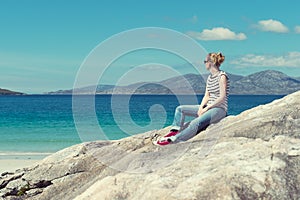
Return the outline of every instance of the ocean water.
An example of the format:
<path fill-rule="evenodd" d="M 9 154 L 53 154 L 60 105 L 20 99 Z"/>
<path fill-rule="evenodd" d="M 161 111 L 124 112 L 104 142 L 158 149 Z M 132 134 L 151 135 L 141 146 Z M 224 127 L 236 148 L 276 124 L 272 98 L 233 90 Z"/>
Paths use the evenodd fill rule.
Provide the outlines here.
<path fill-rule="evenodd" d="M 176 106 L 183 104 L 191 104 L 192 101 L 190 96 L 180 96 L 180 101 L 176 96 L 166 95 L 134 95 L 130 97 L 123 95 L 114 96 L 114 102 L 113 106 L 111 105 L 112 95 L 97 95 L 95 98 L 95 104 L 97 120 L 98 124 L 92 123 L 89 117 L 91 113 L 87 110 L 86 117 L 83 118 L 84 123 L 79 125 L 74 123 L 72 108 L 72 95 L 29 95 L 27 96 L 0 96 L 0 157 L 9 155 L 13 157 L 19 155 L 36 155 L 36 153 L 41 153 L 46 155 L 72 145 L 77 144 L 82 142 L 82 134 L 96 134 L 100 126 L 107 139 L 118 139 L 149 130 L 162 128 L 171 124 L 173 120 L 173 116 Z M 277 99 L 281 98 L 285 95 L 231 95 L 229 98 L 229 104 L 228 115 L 237 115 L 243 111 L 261 104 L 265 104 Z M 85 126 L 78 134 L 76 126 Z M 80 96 L 83 102 L 89 96 Z M 198 95 L 198 101 L 201 101 L 203 95 Z M 84 105 L 81 109 L 85 110 Z M 125 114 L 128 112 L 129 116 Z"/>

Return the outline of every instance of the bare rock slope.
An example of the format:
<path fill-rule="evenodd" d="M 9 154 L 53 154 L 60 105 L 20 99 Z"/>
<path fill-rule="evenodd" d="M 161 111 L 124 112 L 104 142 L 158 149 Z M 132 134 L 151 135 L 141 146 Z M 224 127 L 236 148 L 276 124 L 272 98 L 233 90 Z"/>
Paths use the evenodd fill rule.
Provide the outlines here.
<path fill-rule="evenodd" d="M 166 133 L 169 129 L 155 130 L 119 140 L 109 141 L 98 141 L 79 144 L 58 152 L 46 158 L 36 165 L 26 169 L 19 170 L 13 173 L 3 173 L 0 178 L 0 195 L 4 199 L 84 199 L 88 200 L 93 199 L 176 199 L 180 200 L 203 199 L 300 199 L 300 90 L 268 104 L 259 106 L 243 112 L 236 116 L 228 116 L 216 124 L 210 125 L 207 129 L 188 141 L 162 147 L 152 145 L 151 139 L 157 135 Z"/>

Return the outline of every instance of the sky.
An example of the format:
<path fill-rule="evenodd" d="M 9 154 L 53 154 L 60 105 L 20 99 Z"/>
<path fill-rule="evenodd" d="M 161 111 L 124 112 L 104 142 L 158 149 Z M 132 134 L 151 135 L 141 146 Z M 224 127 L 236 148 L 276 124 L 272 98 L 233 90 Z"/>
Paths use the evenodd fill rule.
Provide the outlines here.
<path fill-rule="evenodd" d="M 199 44 L 208 52 L 222 52 L 226 58 L 224 63 L 221 67 L 224 71 L 235 74 L 246 75 L 268 69 L 277 70 L 294 77 L 300 77 L 300 16 L 298 10 L 300 2 L 292 0 L 262 1 L 257 0 L 245 1 L 230 0 L 226 1 L 172 0 L 153 0 L 149 1 L 143 0 L 51 0 L 0 0 L 0 26 L 1 30 L 0 45 L 0 87 L 32 94 L 72 88 L 79 70 L 91 51 L 102 43 L 115 35 L 129 30 L 146 27 L 158 27 L 176 31 L 185 34 Z M 186 62 L 170 53 L 157 50 L 140 50 L 123 55 L 113 62 L 99 82 L 105 84 L 113 84 L 131 69 L 138 65 L 145 65 L 130 79 L 132 82 L 147 81 L 150 73 L 158 79 L 169 78 L 173 73 L 159 73 L 160 69 L 159 64 L 171 66 L 181 74 L 193 72 Z M 126 48 L 120 44 L 113 48 Z"/>

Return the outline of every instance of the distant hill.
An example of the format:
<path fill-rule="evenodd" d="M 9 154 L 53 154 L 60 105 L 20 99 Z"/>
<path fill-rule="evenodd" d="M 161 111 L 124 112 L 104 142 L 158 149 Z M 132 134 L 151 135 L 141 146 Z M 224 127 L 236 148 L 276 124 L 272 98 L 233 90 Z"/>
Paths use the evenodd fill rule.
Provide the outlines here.
<path fill-rule="evenodd" d="M 0 95 L 24 95 L 24 93 L 12 91 L 5 89 L 0 88 Z"/>
<path fill-rule="evenodd" d="M 91 93 L 94 87 L 95 86 L 87 86 L 89 87 L 85 87 L 77 89 L 76 88 L 76 92 L 79 93 L 86 94 Z M 104 92 L 110 89 L 112 89 L 116 86 L 112 85 L 98 85 L 97 87 L 97 91 L 100 92 Z M 60 90 L 52 92 L 47 92 L 43 94 L 52 94 L 56 95 L 57 94 L 72 94 L 72 89 L 68 89 L 70 90 Z"/>
<path fill-rule="evenodd" d="M 195 92 L 202 95 L 205 91 L 206 81 L 209 74 L 198 75 L 196 74 L 187 74 L 185 75 L 171 78 L 158 82 L 149 83 L 145 82 L 141 82 L 124 86 L 102 85 L 97 85 L 97 94 L 133 94 L 131 93 L 140 94 L 192 94 Z M 244 76 L 227 73 L 230 80 L 230 94 L 288 94 L 300 90 L 300 80 L 291 77 L 281 72 L 274 70 L 266 70 L 245 76 Z M 93 94 L 92 90 L 92 86 L 89 87 L 81 88 L 74 90 L 78 94 Z M 62 90 L 46 93 L 49 94 L 71 94 L 73 90 Z"/>
<path fill-rule="evenodd" d="M 246 76 L 239 80 L 234 82 L 231 87 L 231 93 L 234 94 L 287 94 L 300 90 L 300 80 L 299 80 L 292 78 L 281 72 L 273 70 L 267 70 L 259 72 Z"/>

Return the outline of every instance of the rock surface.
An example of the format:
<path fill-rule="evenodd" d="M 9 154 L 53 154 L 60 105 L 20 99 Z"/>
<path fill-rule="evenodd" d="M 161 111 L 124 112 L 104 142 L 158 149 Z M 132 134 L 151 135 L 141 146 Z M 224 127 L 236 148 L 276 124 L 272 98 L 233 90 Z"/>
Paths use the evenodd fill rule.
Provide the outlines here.
<path fill-rule="evenodd" d="M 36 165 L 26 169 L 18 170 L 13 173 L 3 173 L 0 178 L 0 195 L 4 199 L 75 199 L 79 200 L 102 199 L 176 199 L 181 200 L 204 199 L 300 199 L 300 90 L 268 104 L 259 106 L 243 112 L 236 116 L 228 116 L 216 124 L 210 125 L 207 129 L 188 141 L 161 147 L 152 145 L 151 140 L 154 136 L 164 134 L 168 131 L 168 127 L 161 130 L 155 130 L 119 140 L 109 141 L 98 141 L 79 144 L 60 151 L 46 158 Z"/>

